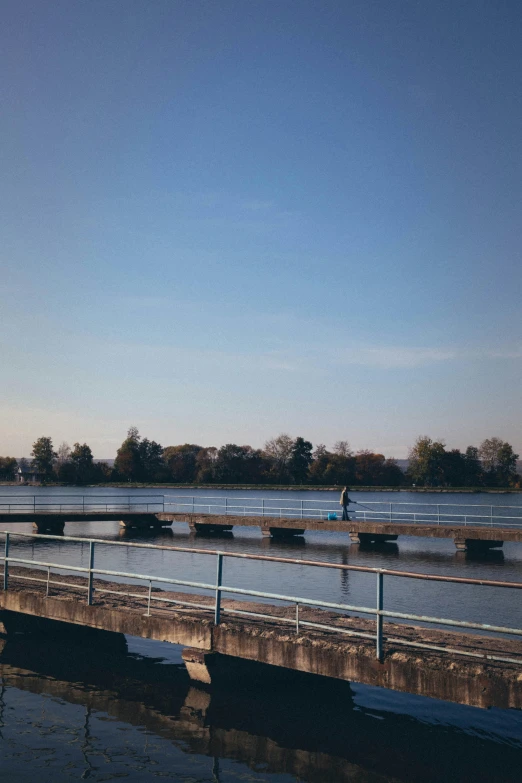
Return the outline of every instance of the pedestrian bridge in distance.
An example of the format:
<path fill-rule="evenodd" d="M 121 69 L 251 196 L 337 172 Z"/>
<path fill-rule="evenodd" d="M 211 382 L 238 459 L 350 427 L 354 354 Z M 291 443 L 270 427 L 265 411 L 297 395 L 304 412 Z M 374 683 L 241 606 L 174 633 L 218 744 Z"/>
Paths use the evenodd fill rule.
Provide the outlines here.
<path fill-rule="evenodd" d="M 186 523 L 191 531 L 201 534 L 231 532 L 234 527 L 258 527 L 262 536 L 282 538 L 303 535 L 308 531 L 347 532 L 353 544 L 377 544 L 396 540 L 400 535 L 420 537 L 453 539 L 458 550 L 485 550 L 501 547 L 504 541 L 522 542 L 522 506 L 473 504 L 435 504 L 368 501 L 364 504 L 352 501 L 349 521 L 342 521 L 338 503 L 326 500 L 299 500 L 274 498 L 168 495 L 60 495 L 54 494 L 0 496 L 0 522 L 31 522 L 39 533 L 63 533 L 65 523 L 87 521 L 119 521 L 124 528 L 145 529 Z"/>
<path fill-rule="evenodd" d="M 517 601 L 522 583 L 425 574 L 334 563 L 141 543 L 8 532 L 4 534 L 3 577 L 0 593 L 0 621 L 7 636 L 22 631 L 52 633 L 78 627 L 151 639 L 184 646 L 183 658 L 191 679 L 207 685 L 226 678 L 235 689 L 240 678 L 261 678 L 276 668 L 382 687 L 482 707 L 522 708 L 522 629 L 419 614 L 410 611 L 416 599 L 410 580 L 422 580 L 437 589 L 440 582 L 453 584 L 456 614 L 461 603 L 457 592 L 472 585 L 484 592 L 483 606 L 487 606 L 489 588 L 506 590 L 506 600 Z M 250 588 L 250 570 L 242 567 L 240 577 L 231 578 L 226 564 L 238 558 L 247 564 L 252 560 L 266 564 L 268 579 L 270 563 L 288 569 L 298 568 L 304 583 L 314 584 L 313 569 L 328 573 L 353 571 L 366 574 L 373 583 L 363 606 Z M 145 573 L 110 570 L 111 552 L 116 547 L 140 551 L 139 562 Z M 178 578 L 180 558 L 188 558 L 201 581 Z M 404 612 L 387 607 L 388 585 L 394 602 L 399 592 Z M 66 541 L 67 551 L 51 544 Z M 160 561 L 163 575 L 153 573 Z"/>

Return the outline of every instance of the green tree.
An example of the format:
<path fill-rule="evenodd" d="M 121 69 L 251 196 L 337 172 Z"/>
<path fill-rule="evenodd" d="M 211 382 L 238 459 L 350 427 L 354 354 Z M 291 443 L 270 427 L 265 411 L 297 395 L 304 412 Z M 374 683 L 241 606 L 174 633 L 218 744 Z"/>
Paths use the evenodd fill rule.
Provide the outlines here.
<path fill-rule="evenodd" d="M 355 479 L 355 456 L 344 456 L 340 454 L 330 454 L 328 461 L 323 474 L 321 483 L 334 486 L 341 486 L 353 484 Z"/>
<path fill-rule="evenodd" d="M 101 461 L 93 464 L 93 468 L 92 483 L 106 483 L 111 481 L 114 473 L 113 469 L 107 462 Z"/>
<path fill-rule="evenodd" d="M 321 484 L 325 483 L 324 477 L 329 461 L 332 456 L 328 451 L 324 444 L 319 444 L 315 449 L 313 453 L 313 460 L 309 469 L 309 479 L 312 484 Z"/>
<path fill-rule="evenodd" d="M 0 457 L 0 480 L 9 481 L 13 481 L 15 474 L 18 464 L 16 458 L 12 457 Z"/>
<path fill-rule="evenodd" d="M 307 482 L 310 466 L 313 460 L 312 451 L 313 447 L 311 442 L 307 441 L 301 437 L 297 437 L 293 443 L 291 449 L 291 454 L 288 466 L 289 472 L 295 484 L 303 484 Z"/>
<path fill-rule="evenodd" d="M 203 450 L 201 446 L 193 444 L 182 444 L 184 445 L 173 446 L 165 448 L 163 452 L 163 459 L 167 467 L 169 476 L 169 480 L 178 483 L 194 483 L 196 479 L 198 469 L 197 458 L 199 453 Z"/>
<path fill-rule="evenodd" d="M 241 446 L 234 444 L 227 444 L 218 450 L 214 470 L 214 477 L 216 481 L 226 483 L 245 483 L 250 484 L 259 483 L 264 470 L 264 461 L 262 452 L 259 450 L 254 450 L 249 445 Z"/>
<path fill-rule="evenodd" d="M 414 484 L 418 484 L 422 486 L 441 486 L 444 481 L 444 465 L 445 445 L 443 442 L 433 441 L 428 436 L 420 436 L 409 452 L 409 464 L 407 475 Z"/>
<path fill-rule="evenodd" d="M 464 485 L 470 487 L 482 486 L 484 479 L 482 465 L 479 456 L 479 449 L 473 446 L 468 446 L 464 455 L 465 465 L 465 478 Z"/>
<path fill-rule="evenodd" d="M 136 481 L 140 480 L 141 474 L 141 462 L 139 450 L 140 438 L 137 428 L 131 427 L 128 431 L 127 436 L 118 450 L 114 465 L 117 474 L 122 478 L 129 481 Z"/>
<path fill-rule="evenodd" d="M 82 444 L 76 442 L 70 454 L 69 459 L 74 468 L 75 483 L 82 484 L 90 483 L 93 476 L 93 458 L 91 449 L 86 443 Z"/>
<path fill-rule="evenodd" d="M 494 437 L 483 441 L 479 449 L 479 455 L 481 459 L 486 481 L 489 485 L 496 486 L 510 486 L 515 483 L 517 476 L 516 472 L 517 462 L 519 455 L 514 453 L 512 446 L 508 443 L 496 437 Z"/>
<path fill-rule="evenodd" d="M 42 481 L 45 483 L 53 478 L 53 465 L 57 455 L 53 448 L 52 439 L 49 437 L 40 437 L 33 445 L 31 455 L 33 458 L 33 464 L 42 477 Z"/>
<path fill-rule="evenodd" d="M 196 457 L 196 481 L 199 483 L 212 483 L 215 479 L 215 470 L 218 454 L 218 449 L 211 445 L 210 447 L 202 448 L 198 453 Z"/>
<path fill-rule="evenodd" d="M 458 487 L 466 486 L 466 457 L 461 453 L 459 449 L 453 449 L 450 451 L 446 451 L 442 457 L 442 482 L 443 486 Z"/>
<path fill-rule="evenodd" d="M 163 447 L 158 443 L 145 438 L 138 443 L 137 452 L 139 465 L 138 472 L 140 481 L 149 482 L 166 480 L 168 476 L 163 457 Z"/>

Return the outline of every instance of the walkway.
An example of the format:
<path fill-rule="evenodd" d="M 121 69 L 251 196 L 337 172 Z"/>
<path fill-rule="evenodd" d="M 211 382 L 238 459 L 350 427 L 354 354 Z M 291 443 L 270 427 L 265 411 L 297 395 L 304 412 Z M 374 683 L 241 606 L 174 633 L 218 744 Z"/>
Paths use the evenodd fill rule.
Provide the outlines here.
<path fill-rule="evenodd" d="M 507 588 L 516 598 L 522 584 L 475 580 L 458 577 L 435 576 L 355 566 L 201 550 L 64 537 L 58 540 L 90 544 L 89 567 L 66 565 L 58 559 L 51 562 L 38 560 L 35 554 L 21 558 L 9 553 L 12 534 L 6 536 L 4 590 L 0 592 L 0 611 L 8 633 L 29 617 L 99 629 L 183 645 L 188 671 L 193 679 L 209 683 L 227 667 L 254 662 L 479 706 L 522 707 L 522 638 L 522 630 L 397 612 L 384 608 L 384 579 L 418 579 L 435 582 Z M 355 606 L 228 586 L 223 581 L 224 558 L 268 561 L 324 569 L 361 571 L 375 574 L 377 593 L 375 606 Z M 100 544 L 168 551 L 181 555 L 214 556 L 216 581 L 203 583 L 144 574 L 118 572 L 96 567 L 95 550 Z M 190 592 L 166 589 L 166 585 L 190 588 Z M 483 637 L 468 631 L 481 630 Z"/>

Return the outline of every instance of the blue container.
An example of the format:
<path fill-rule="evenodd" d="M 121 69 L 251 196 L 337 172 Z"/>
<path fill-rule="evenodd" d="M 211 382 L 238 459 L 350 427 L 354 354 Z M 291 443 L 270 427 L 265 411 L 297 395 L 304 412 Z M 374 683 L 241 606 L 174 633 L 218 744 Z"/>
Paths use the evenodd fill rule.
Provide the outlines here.
<path fill-rule="evenodd" d="M 338 518 L 336 513 L 334 512 L 330 513 L 328 513 L 327 520 L 330 521 L 334 521 Z"/>

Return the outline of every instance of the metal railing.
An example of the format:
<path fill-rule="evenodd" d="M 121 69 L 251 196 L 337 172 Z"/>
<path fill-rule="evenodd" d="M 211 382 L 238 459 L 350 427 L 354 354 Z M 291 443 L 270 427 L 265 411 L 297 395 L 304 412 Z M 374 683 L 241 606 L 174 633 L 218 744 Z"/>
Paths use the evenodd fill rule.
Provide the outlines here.
<path fill-rule="evenodd" d="M 479 504 L 433 504 L 397 503 L 378 501 L 367 501 L 363 504 L 352 499 L 349 512 L 352 519 L 362 521 L 378 521 L 435 524 L 439 525 L 444 524 L 480 525 L 510 527 L 522 527 L 522 506 L 499 506 Z M 212 496 L 179 496 L 165 495 L 165 512 L 185 512 L 195 514 L 209 514 L 270 517 L 327 520 L 333 517 L 340 520 L 341 514 L 338 501 L 312 500 L 305 499 L 295 500 L 283 498 L 228 497 Z M 519 512 L 509 516 L 504 510 Z"/>
<path fill-rule="evenodd" d="M 50 595 L 51 585 L 87 590 L 87 605 L 93 605 L 95 592 L 147 600 L 146 616 L 150 616 L 152 602 L 212 612 L 215 625 L 220 625 L 222 613 L 292 624 L 298 636 L 302 627 L 372 640 L 375 644 L 376 659 L 383 660 L 384 642 L 469 657 L 522 665 L 522 657 L 516 658 L 470 650 L 472 636 L 466 637 L 466 650 L 384 635 L 383 622 L 384 618 L 412 621 L 430 625 L 483 631 L 489 634 L 522 637 L 522 629 L 396 611 L 384 608 L 384 577 L 410 579 L 516 590 L 522 589 L 522 583 L 475 579 L 442 575 L 435 575 L 317 561 L 141 543 L 121 542 L 66 536 L 44 535 L 4 531 L 4 554 L 0 558 L 4 562 L 3 588 L 6 592 L 12 579 L 46 584 L 46 598 Z M 376 602 L 374 607 L 353 605 L 227 585 L 223 583 L 224 558 L 248 560 L 374 574 L 376 578 Z M 164 551 L 215 557 L 215 582 L 202 582 L 101 568 L 95 565 L 95 545 Z M 11 538 L 65 541 L 89 545 L 88 567 L 13 556 L 10 552 Z M 369 615 L 375 617 L 375 633 L 351 629 L 338 624 L 324 623 L 303 619 L 299 614 L 302 607 L 334 610 L 341 613 L 336 619 L 342 619 L 352 615 Z M 295 616 L 285 617 L 246 608 L 223 607 L 222 594 L 239 595 L 295 606 Z M 152 593 L 152 583 L 190 587 L 194 590 L 211 591 L 214 597 L 212 603 L 202 603 Z M 94 585 L 94 576 L 136 580 L 149 586 L 146 594 L 115 589 L 102 579 L 100 584 Z M 86 575 L 87 583 L 83 589 L 81 585 L 51 578 L 52 569 Z M 10 573 L 10 563 L 46 572 L 46 577 Z"/>
<path fill-rule="evenodd" d="M 114 513 L 118 512 L 135 513 L 168 513 L 209 514 L 240 516 L 254 516 L 308 520 L 339 520 L 341 516 L 338 500 L 310 500 L 306 499 L 172 495 L 72 495 L 40 494 L 36 495 L 0 495 L 0 514 L 41 513 Z M 474 504 L 453 504 L 445 503 L 433 504 L 375 501 L 360 502 L 352 500 L 350 506 L 350 518 L 356 521 L 381 521 L 395 523 L 417 523 L 441 525 L 458 524 L 463 526 L 522 527 L 522 506 Z"/>
<path fill-rule="evenodd" d="M 118 512 L 141 513 L 162 513 L 165 509 L 165 495 L 108 495 L 77 495 L 41 494 L 29 496 L 30 495 L 0 495 L 0 513 L 14 514 L 26 513 L 30 514 L 43 513 L 114 513 Z"/>

